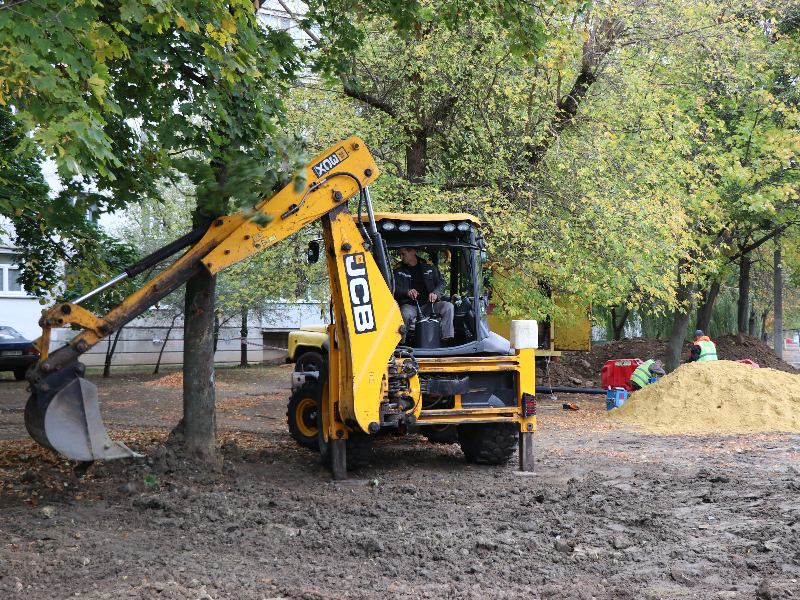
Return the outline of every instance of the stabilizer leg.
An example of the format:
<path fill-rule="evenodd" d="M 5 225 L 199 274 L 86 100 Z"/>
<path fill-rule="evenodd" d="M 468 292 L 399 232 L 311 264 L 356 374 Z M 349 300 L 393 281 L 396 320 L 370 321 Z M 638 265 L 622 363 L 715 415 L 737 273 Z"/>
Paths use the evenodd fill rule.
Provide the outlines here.
<path fill-rule="evenodd" d="M 343 481 L 347 479 L 346 448 L 346 439 L 336 439 L 331 441 L 332 457 L 332 463 L 333 479 L 336 481 Z"/>
<path fill-rule="evenodd" d="M 519 436 L 519 470 L 522 472 L 534 472 L 534 432 L 521 432 Z"/>

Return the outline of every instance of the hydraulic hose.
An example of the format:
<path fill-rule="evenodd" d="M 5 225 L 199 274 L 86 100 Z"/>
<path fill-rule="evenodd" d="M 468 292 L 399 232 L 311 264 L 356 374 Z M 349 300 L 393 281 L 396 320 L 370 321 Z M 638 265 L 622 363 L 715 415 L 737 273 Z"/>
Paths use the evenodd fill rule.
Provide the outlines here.
<path fill-rule="evenodd" d="M 578 388 L 560 387 L 540 386 L 536 386 L 536 391 L 546 393 L 572 393 L 595 394 L 606 394 L 607 390 L 599 388 Z"/>
<path fill-rule="evenodd" d="M 206 221 L 188 233 L 133 264 L 125 269 L 125 273 L 132 278 L 149 268 L 158 264 L 175 254 L 184 248 L 199 241 L 205 234 L 214 219 L 213 218 Z"/>

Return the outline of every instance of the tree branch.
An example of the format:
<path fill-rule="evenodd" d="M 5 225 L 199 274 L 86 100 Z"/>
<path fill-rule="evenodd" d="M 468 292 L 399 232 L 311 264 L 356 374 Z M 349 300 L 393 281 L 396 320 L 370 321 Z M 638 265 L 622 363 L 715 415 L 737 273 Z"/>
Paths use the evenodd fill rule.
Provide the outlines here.
<path fill-rule="evenodd" d="M 278 0 L 279 3 L 288 15 L 299 25 L 301 23 L 297 17 L 290 9 L 283 0 Z M 301 26 L 301 28 L 308 37 L 313 40 L 315 44 L 320 45 L 320 38 L 308 29 Z"/>
<path fill-rule="evenodd" d="M 788 228 L 797 223 L 793 221 L 777 227 L 760 239 L 755 241 L 749 245 L 743 247 L 735 254 L 728 258 L 729 262 L 733 262 L 748 253 L 762 245 L 771 239 L 785 232 Z"/>
<path fill-rule="evenodd" d="M 558 97 L 553 122 L 544 138 L 535 147 L 527 143 L 525 148 L 530 154 L 529 163 L 534 167 L 538 166 L 543 160 L 547 152 L 558 137 L 573 121 L 579 110 L 580 105 L 592 84 L 597 81 L 596 69 L 601 59 L 607 55 L 616 45 L 617 40 L 623 29 L 622 21 L 612 21 L 604 20 L 595 24 L 588 39 L 584 44 L 584 49 L 581 70 L 570 91 L 563 99 Z"/>
<path fill-rule="evenodd" d="M 357 90 L 345 85 L 344 90 L 345 95 L 352 98 L 363 102 L 374 108 L 378 109 L 392 117 L 397 118 L 395 110 L 387 103 L 382 101 L 363 91 Z"/>

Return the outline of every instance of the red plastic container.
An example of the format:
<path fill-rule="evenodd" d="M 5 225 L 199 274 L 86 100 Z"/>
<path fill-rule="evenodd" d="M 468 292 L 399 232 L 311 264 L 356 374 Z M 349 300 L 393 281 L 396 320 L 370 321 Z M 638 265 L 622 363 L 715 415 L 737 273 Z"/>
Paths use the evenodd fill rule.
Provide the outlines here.
<path fill-rule="evenodd" d="M 643 361 L 635 359 L 617 359 L 607 361 L 601 370 L 601 381 L 603 389 L 608 389 L 623 388 L 629 392 L 633 391 L 630 379 L 632 374 Z"/>
<path fill-rule="evenodd" d="M 752 366 L 756 368 L 760 368 L 758 364 L 753 361 L 749 359 L 743 359 L 739 360 L 734 361 L 736 362 L 746 364 Z"/>

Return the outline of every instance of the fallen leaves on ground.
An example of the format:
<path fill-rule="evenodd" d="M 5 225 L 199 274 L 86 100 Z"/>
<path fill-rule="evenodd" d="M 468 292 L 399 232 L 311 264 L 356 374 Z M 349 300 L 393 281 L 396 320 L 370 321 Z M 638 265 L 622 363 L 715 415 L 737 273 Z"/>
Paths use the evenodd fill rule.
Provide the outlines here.
<path fill-rule="evenodd" d="M 167 375 L 158 379 L 144 383 L 145 386 L 183 387 L 183 371 L 178 371 Z M 224 387 L 230 384 L 218 381 L 217 380 L 215 383 L 215 387 Z"/>
<path fill-rule="evenodd" d="M 604 419 L 606 412 L 605 399 L 601 402 L 594 400 L 580 399 L 571 401 L 580 406 L 579 410 L 564 410 L 561 403 L 555 405 L 541 404 L 537 420 L 537 428 L 542 430 L 555 429 L 578 429 L 591 432 L 596 431 L 610 431 L 623 427 L 618 423 Z"/>

